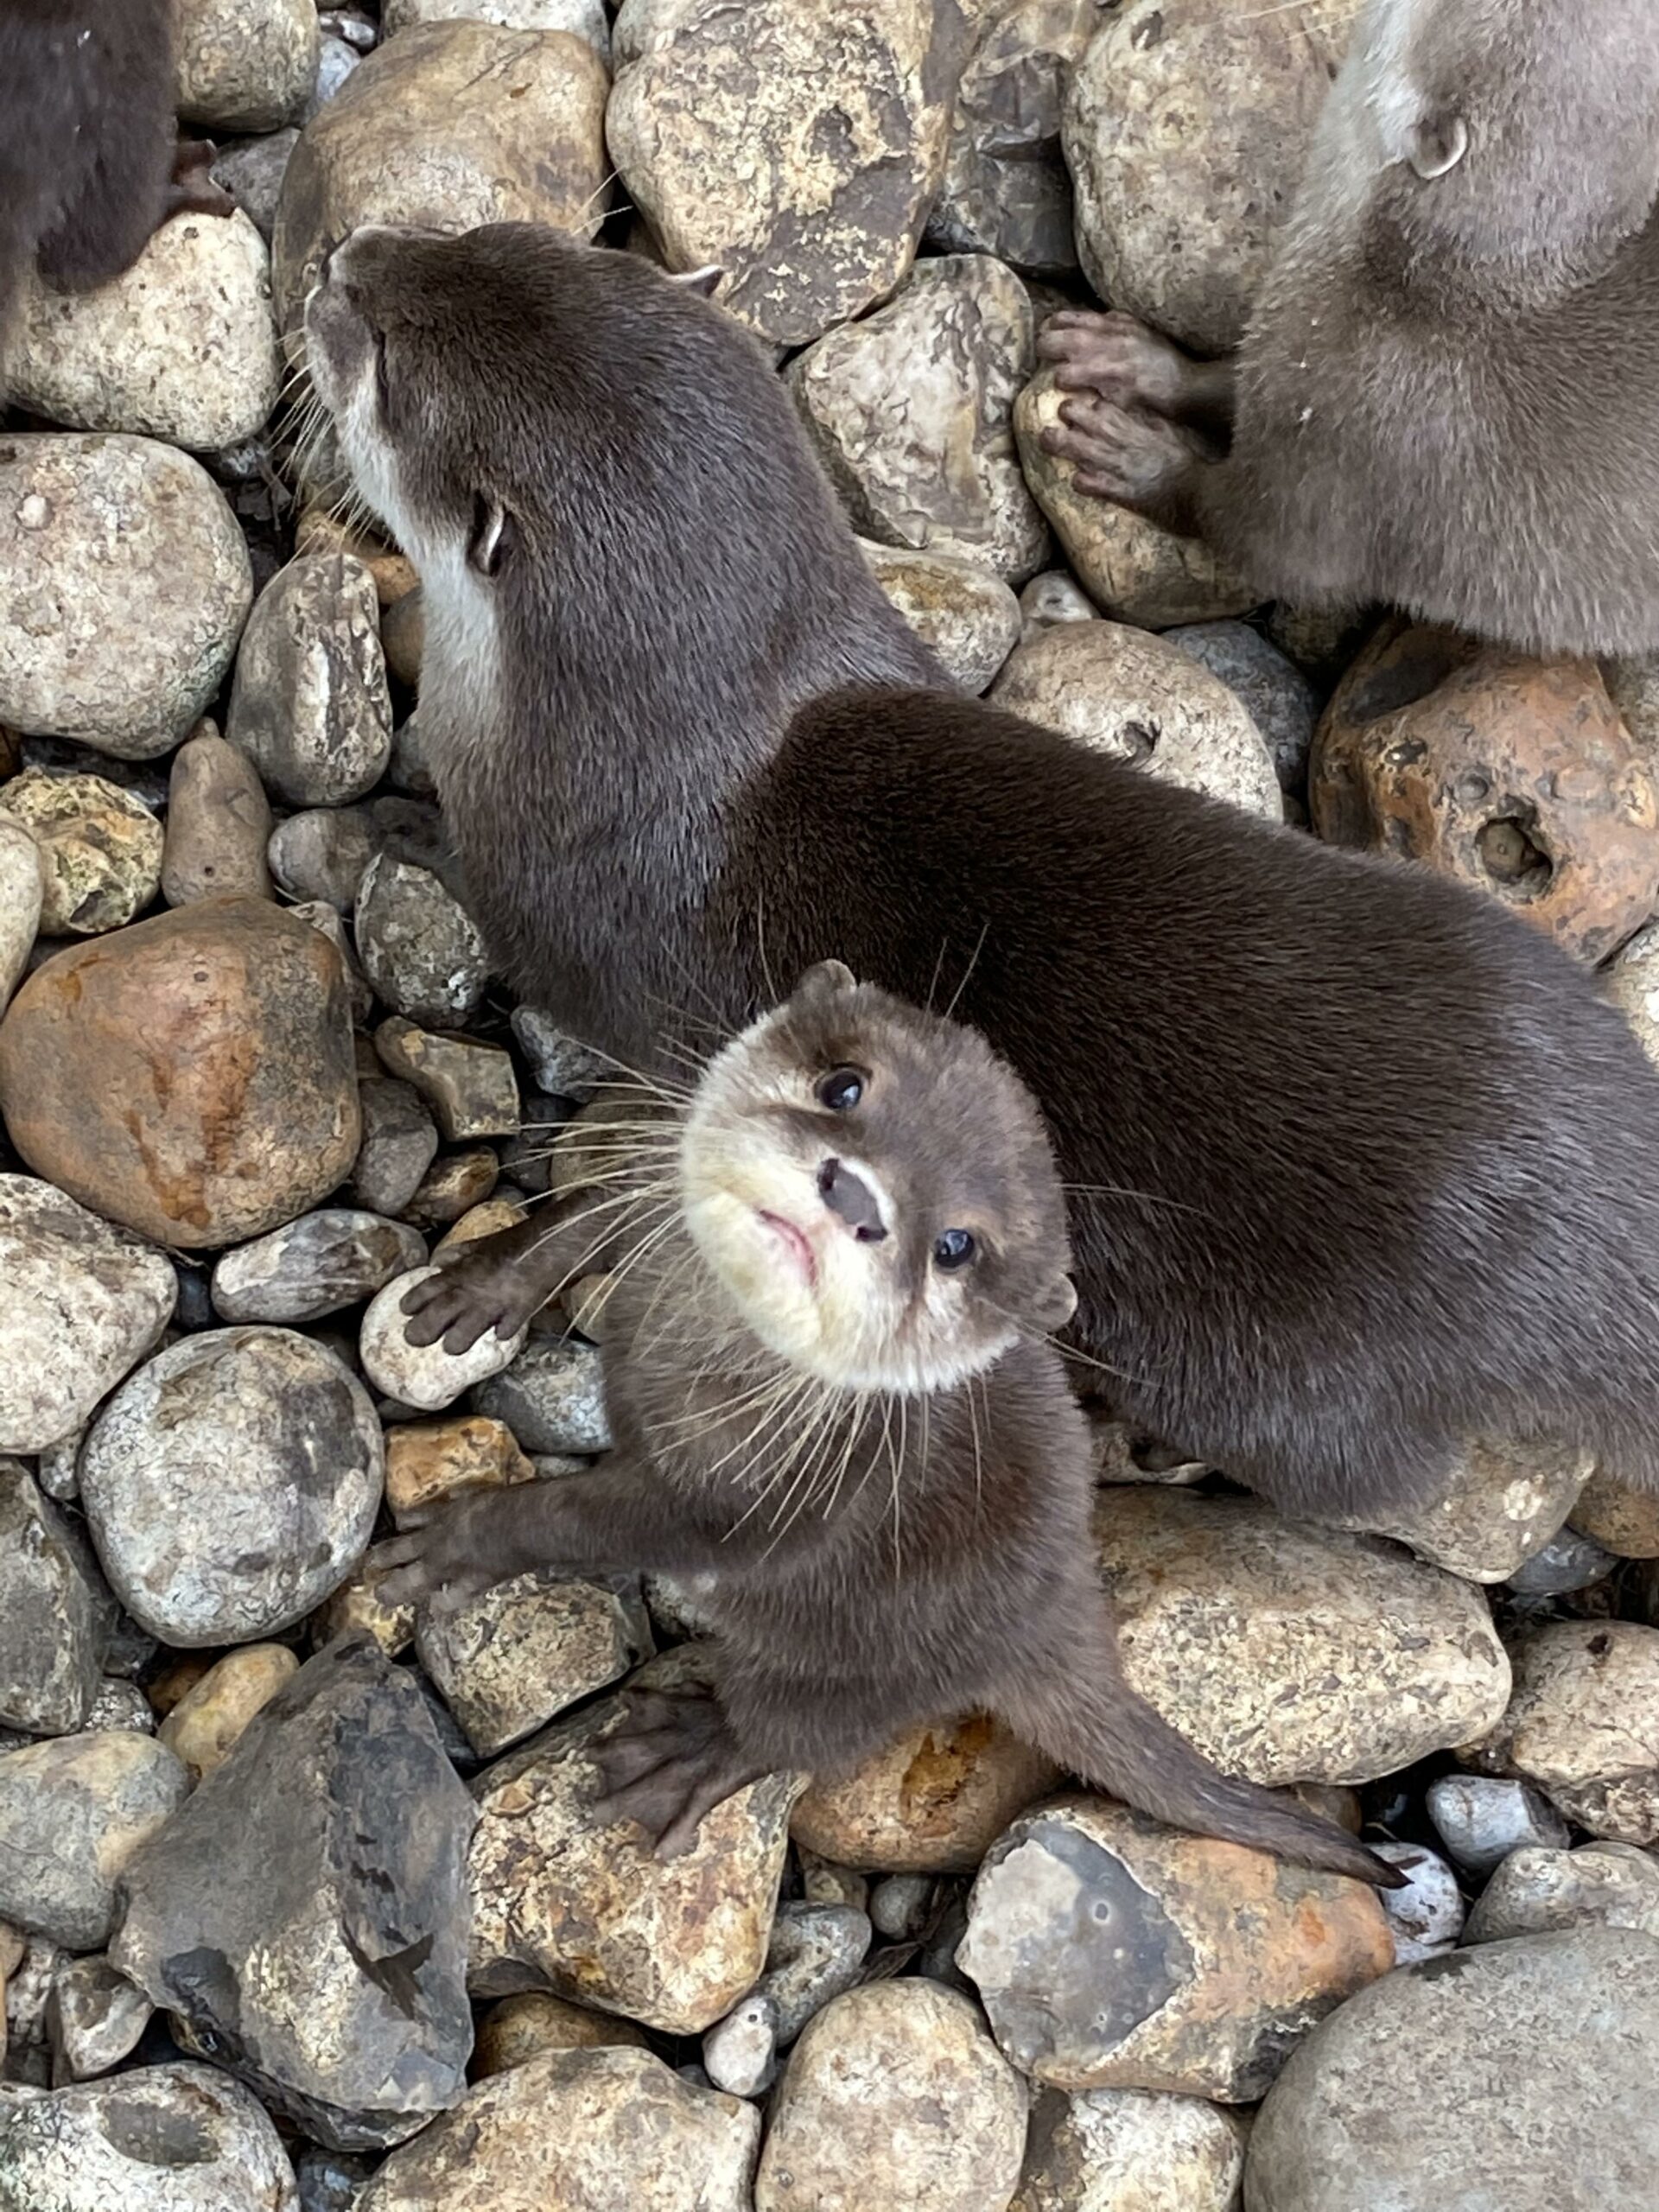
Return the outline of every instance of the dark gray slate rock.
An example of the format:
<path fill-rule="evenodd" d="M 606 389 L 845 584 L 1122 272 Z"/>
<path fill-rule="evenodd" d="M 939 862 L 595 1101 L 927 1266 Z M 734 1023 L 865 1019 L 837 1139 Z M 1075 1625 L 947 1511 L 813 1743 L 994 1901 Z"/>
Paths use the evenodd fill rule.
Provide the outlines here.
<path fill-rule="evenodd" d="M 65 1734 L 83 1727 L 99 1681 L 101 1662 L 113 1609 L 89 1550 L 76 1531 L 17 1460 L 0 1459 L 0 1724 L 40 1735 Z"/>
<path fill-rule="evenodd" d="M 436 1154 L 440 1140 L 435 1120 L 411 1084 L 386 1077 L 370 1077 L 359 1084 L 363 1134 L 348 1192 L 359 1207 L 385 1215 L 401 1215 L 413 1198 Z"/>
<path fill-rule="evenodd" d="M 274 2126 L 247 2091 L 208 2067 L 183 2063 L 146 2068 L 0 2108 L 0 2212 L 296 2212 L 293 2171 Z"/>

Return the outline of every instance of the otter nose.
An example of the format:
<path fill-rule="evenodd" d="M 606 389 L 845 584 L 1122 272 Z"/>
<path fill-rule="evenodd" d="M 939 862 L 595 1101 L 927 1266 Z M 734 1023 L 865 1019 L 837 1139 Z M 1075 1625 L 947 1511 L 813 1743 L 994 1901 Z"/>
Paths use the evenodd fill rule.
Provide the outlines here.
<path fill-rule="evenodd" d="M 832 1157 L 823 1161 L 817 1176 L 817 1187 L 828 1208 L 847 1224 L 858 1241 L 869 1243 L 882 1240 L 887 1235 L 877 1199 L 867 1184 L 842 1161 Z"/>

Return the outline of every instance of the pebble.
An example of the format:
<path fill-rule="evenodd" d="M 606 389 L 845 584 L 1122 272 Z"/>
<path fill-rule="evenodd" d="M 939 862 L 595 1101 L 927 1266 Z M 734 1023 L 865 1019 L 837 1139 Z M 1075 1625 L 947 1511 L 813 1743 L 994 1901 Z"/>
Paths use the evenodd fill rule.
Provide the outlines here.
<path fill-rule="evenodd" d="M 1600 1838 L 1642 1846 L 1659 1842 L 1659 1630 L 1627 1621 L 1550 1623 L 1522 1634 L 1511 1646 L 1515 1684 L 1509 1707 L 1493 1729 L 1469 1748 L 1472 1762 L 1489 1771 L 1517 1775 L 1540 1787 L 1567 1819 Z"/>
<path fill-rule="evenodd" d="M 1024 2087 L 989 2037 L 974 2006 L 964 1997 L 911 1978 L 874 1984 L 836 1998 L 807 2027 L 792 2053 L 776 2097 L 756 2178 L 755 2212 L 865 2212 L 876 2204 L 895 2212 L 1004 2212 L 1020 2175 L 1026 2137 L 1027 2102 Z"/>
<path fill-rule="evenodd" d="M 519 29 L 566 31 L 587 41 L 604 63 L 610 60 L 610 27 L 604 0 L 384 0 L 383 20 L 387 37 L 416 23 L 466 17 Z"/>
<path fill-rule="evenodd" d="M 77 1529 L 41 1491 L 20 1461 L 0 1457 L 0 1725 L 31 1733 L 59 1736 L 85 1728 L 98 1687 L 111 1607 L 94 1562 Z"/>
<path fill-rule="evenodd" d="M 389 1657 L 397 1657 L 413 1647 L 416 1608 L 411 1605 L 391 1605 L 383 1600 L 378 1578 L 365 1568 L 359 1569 L 320 1606 L 307 1624 L 308 1648 L 319 1651 L 341 1636 L 367 1634 Z M 388 1440 L 397 1431 L 388 1430 Z"/>
<path fill-rule="evenodd" d="M 68 1733 L 0 1755 L 0 1916 L 11 1925 L 76 1951 L 94 1951 L 108 1941 L 118 1911 L 118 1885 L 139 1848 L 168 1823 L 189 1792 L 187 1771 L 170 1751 L 147 1736 L 129 1731 Z"/>
<path fill-rule="evenodd" d="M 753 1993 L 704 2036 L 702 2045 L 703 2067 L 713 2088 L 739 2097 L 756 2097 L 763 2093 L 776 2077 L 776 2011 L 767 1998 Z"/>
<path fill-rule="evenodd" d="M 272 2122 L 246 2090 L 212 2068 L 190 2063 L 166 2063 L 125 2072 L 111 2080 L 73 2084 L 47 2096 L 0 2108 L 0 2212 L 296 2212 L 294 2172 Z"/>
<path fill-rule="evenodd" d="M 7 2091 L 14 2082 L 37 2082 L 43 2087 L 49 2079 L 47 2018 L 53 1988 L 68 1958 L 59 1945 L 40 1937 L 31 1937 L 0 1924 L 0 1963 L 8 1969 L 1 1976 L 5 2014 L 0 2024 L 0 2045 L 10 2044 L 10 2058 L 4 2076 L 0 2079 L 0 2111 L 3 2110 Z"/>
<path fill-rule="evenodd" d="M 533 1480 L 535 1469 L 504 1423 L 474 1413 L 440 1421 L 406 1423 L 387 1437 L 386 1503 L 400 1528 L 409 1515 L 467 1491 Z"/>
<path fill-rule="evenodd" d="M 639 1599 L 589 1582 L 530 1573 L 493 1586 L 450 1612 L 421 1611 L 415 1641 L 420 1661 L 480 1758 L 491 1758 L 528 1736 L 569 1707 L 616 1681 L 652 1654 L 654 1646 Z"/>
<path fill-rule="evenodd" d="M 1021 643 L 1044 631 L 1064 623 L 1099 620 L 1099 610 L 1073 576 L 1065 569 L 1050 569 L 1033 578 L 1018 594 L 1022 620 Z"/>
<path fill-rule="evenodd" d="M 327 1347 L 287 1329 L 246 1325 L 196 1333 L 153 1358 L 114 1394 L 94 1421 L 81 1458 L 82 1503 L 107 1577 L 130 1614 L 167 1644 L 188 1649 L 257 1640 L 298 1622 L 342 1581 L 366 1548 L 382 1490 L 383 1455 L 379 1427 L 365 1389 Z"/>
<path fill-rule="evenodd" d="M 43 1494 L 59 1503 L 67 1503 L 77 1498 L 79 1491 L 78 1460 L 85 1430 L 76 1430 L 54 1445 L 44 1447 L 39 1453 L 36 1464 L 37 1478 Z"/>
<path fill-rule="evenodd" d="M 373 576 L 363 563 L 345 554 L 307 554 L 294 559 L 267 585 L 252 609 L 238 653 L 226 733 L 230 742 L 251 759 L 266 788 L 296 808 L 343 805 L 364 796 L 379 781 L 391 753 L 391 721 Z"/>
<path fill-rule="evenodd" d="M 771 2005 L 777 2047 L 787 2048 L 823 2006 L 856 1984 L 873 1940 L 872 1924 L 865 1910 L 848 1904 L 791 1903 L 779 1906 L 768 1943 L 765 1971 L 754 1986 L 754 1992 Z"/>
<path fill-rule="evenodd" d="M 266 853 L 271 833 L 271 810 L 256 771 L 250 761 L 207 724 L 181 747 L 173 760 L 160 878 L 161 888 L 168 906 L 177 907 L 221 895 L 272 896 Z"/>
<path fill-rule="evenodd" d="M 1659 1938 L 1659 1863 L 1650 1853 L 1618 1842 L 1596 1842 L 1572 1850 L 1522 1847 L 1501 1861 L 1470 1913 L 1464 1941 L 1469 1944 L 1487 1943 L 1591 1924 L 1637 1929 Z"/>
<path fill-rule="evenodd" d="M 0 813 L 0 1014 L 25 969 L 39 930 L 42 897 L 42 883 L 40 849 L 31 832 L 21 822 Z"/>
<path fill-rule="evenodd" d="M 345 978 L 347 1002 L 354 1027 L 367 1021 L 373 1006 L 373 993 L 359 963 L 351 933 L 340 911 L 323 901 L 308 901 L 291 906 L 289 912 L 321 934 L 338 955 Z"/>
<path fill-rule="evenodd" d="M 889 1940 L 900 1942 L 918 1939 L 925 1933 L 933 1909 L 937 1885 L 931 1877 L 916 1874 L 891 1874 L 875 1885 L 869 1897 L 869 1916 L 875 1930 Z"/>
<path fill-rule="evenodd" d="M 314 2145 L 300 2148 L 294 2167 L 298 2190 L 298 2212 L 356 2212 L 363 2189 L 372 2173 L 375 2162 L 364 2155 L 328 2152 Z"/>
<path fill-rule="evenodd" d="M 1309 752 L 1319 713 L 1319 699 L 1309 680 L 1281 651 L 1258 631 L 1239 620 L 1220 620 L 1178 626 L 1164 632 L 1165 638 L 1206 667 L 1240 698 L 1269 749 L 1282 791 L 1299 793 L 1306 785 Z"/>
<path fill-rule="evenodd" d="M 1592 1586 L 1617 1569 L 1619 1559 L 1596 1541 L 1567 1528 L 1560 1530 L 1508 1577 L 1510 1591 L 1519 1596 L 1535 1599 L 1573 1593 Z"/>
<path fill-rule="evenodd" d="M 48 1183 L 24 1175 L 0 1174 L 0 1280 L 6 1287 L 0 1306 L 0 1452 L 39 1452 L 77 1434 L 100 1399 L 157 1344 L 174 1310 L 178 1282 L 166 1255 L 102 1220 Z"/>
<path fill-rule="evenodd" d="M 839 1865 L 798 1844 L 795 1854 L 800 1876 L 802 1897 L 808 1904 L 848 1906 L 867 1912 L 871 1884 L 868 1877 L 859 1870 Z"/>
<path fill-rule="evenodd" d="M 216 1313 L 228 1322 L 300 1323 L 316 1319 L 368 1300 L 391 1278 L 425 1263 L 426 1249 L 418 1233 L 402 1223 L 359 1210 L 328 1209 L 308 1214 L 254 1242 L 222 1254 L 212 1271 L 212 1298 Z"/>
<path fill-rule="evenodd" d="M 1294 2051 L 1256 2119 L 1247 2157 L 1245 2212 L 1553 2212 L 1637 2202 L 1659 2161 L 1659 2115 L 1652 2089 L 1659 2054 L 1659 1941 L 1631 1931 L 1588 1928 L 1464 1950 L 1390 1975 L 1353 1999 Z"/>
<path fill-rule="evenodd" d="M 179 111 L 185 119 L 211 130 L 268 131 L 298 118 L 310 96 L 316 75 L 320 40 L 314 0 L 176 0 L 175 46 Z"/>
<path fill-rule="evenodd" d="M 488 1198 L 499 1177 L 499 1160 L 491 1147 L 482 1144 L 436 1160 L 402 1211 L 403 1218 L 426 1231 L 447 1227 Z"/>
<path fill-rule="evenodd" d="M 286 818 L 270 833 L 267 855 L 270 870 L 278 885 L 296 900 L 323 900 L 344 912 L 352 909 L 367 869 L 381 849 L 382 837 L 372 812 L 365 806 L 306 809 Z"/>
<path fill-rule="evenodd" d="M 371 860 L 360 882 L 355 912 L 356 934 L 365 968 L 378 997 L 397 1014 L 435 1029 L 462 1026 L 481 1002 L 490 968 L 482 937 L 471 918 L 433 874 L 382 853 Z M 469 1045 L 451 1049 L 474 1054 L 487 1049 Z M 495 1134 L 467 1128 L 448 1134 Z M 513 1088 L 512 1111 L 516 1127 L 518 1095 Z"/>
<path fill-rule="evenodd" d="M 987 568 L 962 557 L 861 542 L 864 558 L 888 598 L 935 654 L 951 681 L 976 695 L 986 690 L 1017 641 L 1020 627 L 1020 604 L 1010 588 Z"/>
<path fill-rule="evenodd" d="M 85 1726 L 86 1732 L 127 1730 L 151 1736 L 157 1732 L 156 1716 L 143 1690 L 134 1682 L 105 1675 L 99 1681 L 87 1710 Z"/>
<path fill-rule="evenodd" d="M 1382 1842 L 1372 1846 L 1376 1854 L 1408 1877 L 1405 1888 L 1378 1892 L 1394 1942 L 1395 1961 L 1398 1965 L 1414 1964 L 1454 1948 L 1463 1929 L 1466 1912 L 1457 1874 L 1446 1860 L 1415 1844 Z"/>
<path fill-rule="evenodd" d="M 143 760 L 170 750 L 209 707 L 228 671 L 252 597 L 251 564 L 244 537 L 223 494 L 200 464 L 173 448 L 142 438 L 76 433 L 9 435 L 0 445 L 0 512 L 16 525 L 0 534 L 0 722 L 20 731 L 77 739 L 119 757 Z"/>
<path fill-rule="evenodd" d="M 1490 1584 L 1507 1580 L 1560 1529 L 1582 1492 L 1594 1463 L 1590 1451 L 1547 1440 L 1484 1439 L 1466 1444 L 1440 1494 L 1410 1510 L 1369 1522 L 1345 1522 L 1403 1541 L 1427 1561 L 1468 1580 Z"/>
<path fill-rule="evenodd" d="M 337 94 L 362 57 L 352 44 L 333 35 L 325 35 L 321 40 L 315 85 L 302 118 L 308 123 Z"/>
<path fill-rule="evenodd" d="M 440 1411 L 454 1402 L 465 1390 L 494 1375 L 511 1363 L 525 1344 L 526 1330 L 505 1338 L 487 1331 L 467 1353 L 453 1356 L 440 1343 L 416 1348 L 407 1338 L 408 1317 L 402 1311 L 403 1298 L 415 1286 L 439 1271 L 427 1265 L 397 1276 L 375 1296 L 363 1319 L 359 1338 L 359 1356 L 364 1372 L 374 1387 L 404 1405 L 424 1411 Z"/>
<path fill-rule="evenodd" d="M 1033 2102 L 1025 2169 L 1007 2212 L 1236 2212 L 1244 2163 L 1245 2133 L 1238 2120 L 1224 2108 L 1187 2097 L 1126 2089 L 1098 2089 L 1070 2094 L 1046 2089 Z"/>
<path fill-rule="evenodd" d="M 833 330 L 791 362 L 785 374 L 810 435 L 858 531 L 882 543 L 975 561 L 1016 586 L 1044 567 L 1051 550 L 1047 525 L 1020 473 L 1012 429 L 1013 401 L 1033 372 L 1034 337 L 1029 297 L 1014 273 L 983 254 L 923 261 L 893 302 L 861 320 Z"/>
<path fill-rule="evenodd" d="M 499 1048 L 448 1035 L 435 1035 L 395 1014 L 382 1022 L 375 1033 L 376 1050 L 389 1073 L 412 1084 L 429 1105 L 446 1141 L 453 1142 L 518 1132 L 519 1098 L 510 1055 Z"/>
<path fill-rule="evenodd" d="M 1644 1559 L 1659 1556 L 1659 1498 L 1653 1493 L 1622 1481 L 1613 1474 L 1597 1470 L 1578 1497 L 1570 1516 L 1573 1528 L 1618 1557 Z"/>
<path fill-rule="evenodd" d="M 362 1135 L 346 1193 L 360 1209 L 385 1216 L 404 1215 L 436 1155 L 439 1141 L 436 1125 L 412 1085 L 394 1079 L 377 1077 L 365 1079 L 359 1086 Z"/>
<path fill-rule="evenodd" d="M 1524 1847 L 1563 1847 L 1569 1839 L 1567 1823 L 1542 1794 L 1527 1783 L 1513 1778 L 1458 1773 L 1443 1776 L 1429 1784 L 1426 1797 L 1428 1813 L 1451 1858 L 1465 1874 L 1476 1878 L 1489 1874 L 1514 1851 Z"/>
<path fill-rule="evenodd" d="M 79 2082 L 109 2072 L 132 2054 L 155 2011 L 147 1997 L 100 1957 L 85 1957 L 67 1962 L 55 1979 L 48 2011 L 48 2030 L 53 2050 L 54 2079 Z"/>
<path fill-rule="evenodd" d="M 359 1122 L 345 978 L 337 956 L 315 931 L 264 900 L 226 899 L 173 911 L 51 959 L 20 988 L 0 1027 L 0 1103 L 13 1145 L 35 1171 L 106 1217 L 177 1249 L 215 1249 L 255 1236 L 320 1203 L 347 1173 L 359 1147 Z"/>
<path fill-rule="evenodd" d="M 543 1992 L 528 1992 L 504 1999 L 486 2010 L 479 2021 L 471 2067 L 472 2079 L 480 2081 L 550 2053 L 584 2048 L 647 2048 L 645 2033 L 631 2021 L 573 2005 Z"/>
<path fill-rule="evenodd" d="M 567 2050 L 538 2057 L 477 2085 L 459 2106 L 385 2161 L 359 2200 L 363 2212 L 750 2212 L 749 2186 L 760 2128 L 760 2115 L 746 2101 L 689 2086 L 647 2050 L 611 2048 Z"/>
<path fill-rule="evenodd" d="M 99 775 L 54 775 L 33 767 L 0 788 L 0 815 L 20 824 L 32 837 L 39 855 L 41 888 L 40 929 L 44 936 L 94 936 L 129 924 L 155 898 L 160 885 L 163 845 L 162 826 L 140 799 Z"/>
<path fill-rule="evenodd" d="M 567 1035 L 544 1014 L 528 1004 L 514 1007 L 510 1019 L 513 1038 L 528 1062 L 538 1090 L 581 1104 L 587 1103 L 608 1079 L 608 1064 L 603 1058 Z"/>
<path fill-rule="evenodd" d="M 127 1911 L 110 1960 L 178 2020 L 190 2042 L 242 2076 L 270 2107 L 328 2149 L 373 2149 L 403 2140 L 458 2100 L 473 2030 L 462 1980 L 467 1913 L 464 1856 L 474 1816 L 470 1798 L 444 1756 L 416 1682 L 365 1637 L 318 1653 L 252 1719 L 229 1758 L 203 1780 L 165 1834 L 126 1865 Z"/>
<path fill-rule="evenodd" d="M 264 136 L 219 142 L 210 172 L 213 181 L 231 194 L 269 247 L 271 240 L 283 178 L 300 131 L 292 125 Z"/>
<path fill-rule="evenodd" d="M 474 1408 L 504 1422 L 525 1452 L 533 1454 L 592 1454 L 609 1450 L 612 1440 L 604 1403 L 602 1358 L 595 1348 L 569 1339 L 530 1344 L 517 1353 L 508 1366 L 475 1392 Z"/>
<path fill-rule="evenodd" d="M 160 1739 L 184 1763 L 195 1783 L 221 1765 L 255 1716 L 298 1671 L 299 1661 L 292 1650 L 280 1643 L 244 1645 L 216 1662 L 173 1707 L 160 1726 Z"/>

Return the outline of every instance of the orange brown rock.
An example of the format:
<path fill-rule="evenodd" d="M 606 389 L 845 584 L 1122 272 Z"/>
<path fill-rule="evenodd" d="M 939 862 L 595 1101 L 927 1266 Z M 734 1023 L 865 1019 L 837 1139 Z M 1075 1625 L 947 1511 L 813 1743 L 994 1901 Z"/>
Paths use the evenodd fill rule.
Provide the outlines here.
<path fill-rule="evenodd" d="M 395 1519 L 462 1492 L 534 1480 L 535 1468 L 503 1421 L 474 1414 L 436 1421 L 399 1424 L 388 1430 L 386 1442 L 386 1503 Z"/>
<path fill-rule="evenodd" d="M 822 1858 L 874 1872 L 967 1871 L 975 1867 L 1010 1821 L 1058 1783 L 1059 1770 L 991 1719 L 974 1715 L 953 1725 L 910 1730 L 842 1781 L 816 1784 L 800 1799 L 791 1819 L 791 1836 L 796 1844 Z"/>

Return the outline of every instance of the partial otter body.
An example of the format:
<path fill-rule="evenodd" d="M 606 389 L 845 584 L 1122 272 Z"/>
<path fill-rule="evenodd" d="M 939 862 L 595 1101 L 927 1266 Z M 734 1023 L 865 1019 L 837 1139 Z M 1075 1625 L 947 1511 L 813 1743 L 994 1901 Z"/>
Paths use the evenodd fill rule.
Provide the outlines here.
<path fill-rule="evenodd" d="M 1420 617 L 1538 652 L 1640 653 L 1659 646 L 1659 15 L 1644 0 L 1370 0 L 1325 107 L 1295 207 L 1254 306 L 1233 379 L 1230 364 L 1194 363 L 1126 315 L 1060 315 L 1042 333 L 1039 350 L 1073 394 L 1043 442 L 1078 466 L 1077 486 L 1211 541 L 1264 593 L 1305 605 L 1392 603 Z"/>
<path fill-rule="evenodd" d="M 1338 1827 L 1212 1768 L 1124 1684 L 1109 1611 L 1090 1563 L 1091 1467 L 1084 1424 L 1046 1334 L 1072 1307 L 1064 1199 L 1035 1103 L 975 1033 L 890 1000 L 830 962 L 714 1060 L 682 1111 L 660 1128 L 592 1135 L 612 1179 L 632 1149 L 633 1179 L 607 1202 L 618 1227 L 596 1239 L 591 1192 L 545 1235 L 568 1274 L 591 1266 L 596 1240 L 621 1261 L 605 1318 L 605 1385 L 616 1446 L 595 1472 L 468 1499 L 381 1550 L 389 1599 L 443 1599 L 548 1564 L 576 1572 L 658 1569 L 706 1576 L 715 1696 L 646 1699 L 604 1753 L 612 1810 L 638 1820 L 664 1852 L 683 1846 L 709 1808 L 760 1774 L 784 1769 L 843 1773 L 908 1726 L 988 1710 L 1083 1779 L 1171 1822 L 1377 1882 L 1390 1873 Z M 451 1309 L 442 1274 L 409 1294 L 414 1340 L 432 1342 Z"/>
<path fill-rule="evenodd" d="M 732 1034 L 775 995 L 766 980 L 831 956 L 914 1002 L 952 1003 L 1022 1075 L 1047 1116 L 1071 1202 L 1081 1368 L 1138 1428 L 1248 1483 L 1294 1513 L 1389 1515 L 1437 1496 L 1469 1434 L 1555 1430 L 1592 1444 L 1629 1478 L 1653 1478 L 1659 1419 L 1659 1084 L 1623 1023 L 1567 957 L 1496 904 L 1425 872 L 1322 848 L 947 690 L 867 572 L 778 381 L 751 340 L 717 309 L 636 260 L 512 226 L 453 238 L 366 231 L 340 246 L 307 314 L 315 372 L 362 489 L 416 560 L 429 601 L 421 712 L 477 911 L 516 989 L 620 1059 L 671 1072 L 675 1044 Z M 471 1249 L 458 1327 L 517 1326 L 550 1287 L 532 1228 Z"/>
<path fill-rule="evenodd" d="M 235 203 L 206 175 L 214 149 L 204 142 L 178 143 L 175 126 L 171 0 L 0 0 L 0 324 L 31 266 L 57 289 L 84 290 L 112 280 L 131 265 L 160 222 L 181 209 L 228 215 Z"/>

